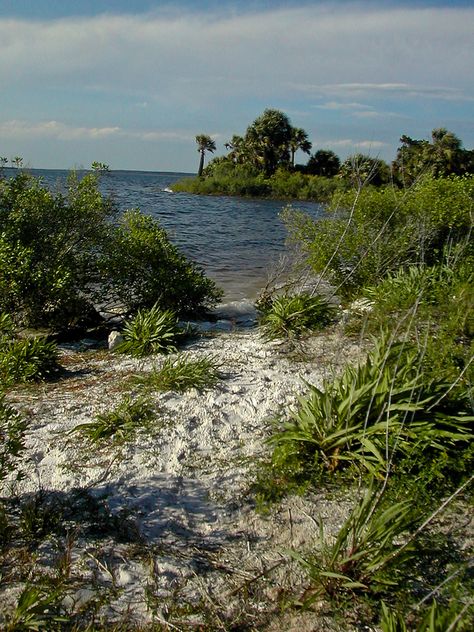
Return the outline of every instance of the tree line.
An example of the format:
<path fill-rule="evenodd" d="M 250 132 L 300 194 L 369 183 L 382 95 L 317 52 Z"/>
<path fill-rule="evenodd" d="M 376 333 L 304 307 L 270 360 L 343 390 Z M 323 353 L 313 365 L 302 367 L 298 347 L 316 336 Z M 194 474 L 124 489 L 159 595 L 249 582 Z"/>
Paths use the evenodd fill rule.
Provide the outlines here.
<path fill-rule="evenodd" d="M 205 154 L 216 152 L 216 143 L 209 135 L 201 134 L 196 136 L 200 160 L 197 177 L 211 177 L 224 170 L 228 173 L 232 166 L 243 166 L 250 172 L 269 178 L 280 170 L 330 178 L 337 177 L 362 183 L 367 182 L 378 185 L 393 181 L 401 185 L 410 185 L 425 173 L 438 177 L 474 173 L 474 150 L 465 149 L 461 140 L 452 132 L 444 128 L 433 129 L 430 141 L 414 139 L 404 134 L 400 139 L 401 144 L 391 165 L 379 158 L 360 153 L 355 154 L 342 161 L 336 153 L 327 149 L 319 149 L 311 155 L 312 144 L 305 129 L 293 126 L 287 114 L 275 109 L 267 109 L 250 124 L 243 136 L 234 134 L 229 142 L 224 143 L 228 153 L 215 158 L 204 168 Z M 298 150 L 308 154 L 309 158 L 306 164 L 295 164 L 295 155 Z"/>

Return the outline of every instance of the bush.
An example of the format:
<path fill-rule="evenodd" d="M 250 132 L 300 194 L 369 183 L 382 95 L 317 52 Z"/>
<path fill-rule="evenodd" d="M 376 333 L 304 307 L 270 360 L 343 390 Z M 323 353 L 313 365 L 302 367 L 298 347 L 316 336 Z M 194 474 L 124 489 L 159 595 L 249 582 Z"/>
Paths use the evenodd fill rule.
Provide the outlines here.
<path fill-rule="evenodd" d="M 201 178 L 187 178 L 173 185 L 174 191 L 208 195 L 227 195 L 249 197 L 267 197 L 279 199 L 288 199 L 311 200 L 322 202 L 328 201 L 333 193 L 337 190 L 346 188 L 345 182 L 338 179 L 307 175 L 297 171 L 290 171 L 283 169 L 278 169 L 271 177 L 266 177 L 248 165 L 235 164 L 228 160 L 214 159 L 205 169 Z"/>
<path fill-rule="evenodd" d="M 165 231 L 156 220 L 137 211 L 129 211 L 123 215 L 118 226 L 112 234 L 103 262 L 109 297 L 119 303 L 125 305 L 129 313 L 133 313 L 140 309 L 147 309 L 156 304 L 162 309 L 171 309 L 180 314 L 188 314 L 202 311 L 216 304 L 222 293 L 197 265 L 187 260 L 169 240 Z"/>
<path fill-rule="evenodd" d="M 347 366 L 340 377 L 331 382 L 326 381 L 322 390 L 309 384 L 309 395 L 300 397 L 298 407 L 280 429 L 268 441 L 274 448 L 274 460 L 279 463 L 295 460 L 310 471 L 317 463 L 330 473 L 349 464 L 357 464 L 375 475 L 386 474 L 397 461 L 423 452 L 446 453 L 462 442 L 468 442 L 473 436 L 471 428 L 474 417 L 469 415 L 471 408 L 468 392 L 464 398 L 448 399 L 452 384 L 427 379 L 421 371 L 422 357 L 418 351 L 405 343 L 394 343 L 386 336 L 380 339 L 365 362 L 356 367 Z"/>
<path fill-rule="evenodd" d="M 163 311 L 156 305 L 148 310 L 139 310 L 137 314 L 130 320 L 126 322 L 122 332 L 124 340 L 116 348 L 116 352 L 121 353 L 128 353 L 136 357 L 142 357 L 154 353 L 167 353 L 171 351 L 176 351 L 176 343 L 178 338 L 183 332 L 178 326 L 178 320 L 176 314 L 170 310 Z"/>
<path fill-rule="evenodd" d="M 466 244 L 465 254 L 472 253 L 472 242 L 468 241 L 472 223 L 474 200 L 474 177 L 454 177 L 443 180 L 425 179 L 407 191 L 399 191 L 389 187 L 378 189 L 367 187 L 356 193 L 339 193 L 334 196 L 326 218 L 315 220 L 303 213 L 286 209 L 283 214 L 290 240 L 296 244 L 305 256 L 307 262 L 316 273 L 325 275 L 328 280 L 337 285 L 339 292 L 348 297 L 356 296 L 363 287 L 376 284 L 388 275 L 410 266 L 433 265 L 440 263 L 444 257 L 445 247 L 457 244 Z"/>
<path fill-rule="evenodd" d="M 0 306 L 0 310 L 9 311 L 19 323 L 34 326 L 47 325 L 57 327 L 67 326 L 83 319 L 87 306 L 94 295 L 93 291 L 98 281 L 98 263 L 102 247 L 109 228 L 108 219 L 113 216 L 113 207 L 98 193 L 96 179 L 92 176 L 85 176 L 80 182 L 74 174 L 69 177 L 67 195 L 53 194 L 41 186 L 40 181 L 23 172 L 10 180 L 0 180 Z"/>

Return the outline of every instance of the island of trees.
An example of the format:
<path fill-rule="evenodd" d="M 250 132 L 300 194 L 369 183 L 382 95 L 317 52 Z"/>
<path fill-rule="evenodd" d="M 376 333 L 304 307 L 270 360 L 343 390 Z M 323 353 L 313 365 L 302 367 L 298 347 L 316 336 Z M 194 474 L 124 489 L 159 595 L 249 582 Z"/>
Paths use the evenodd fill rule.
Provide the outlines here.
<path fill-rule="evenodd" d="M 200 160 L 197 178 L 188 178 L 173 186 L 175 190 L 204 194 L 217 194 L 327 201 L 336 190 L 346 190 L 355 185 L 370 184 L 376 186 L 392 183 L 399 187 L 409 186 L 422 176 L 428 174 L 439 177 L 474 173 L 474 151 L 463 148 L 462 141 L 452 132 L 444 128 L 433 129 L 430 140 L 418 140 L 402 134 L 396 157 L 390 165 L 380 158 L 360 153 L 353 154 L 343 161 L 332 150 L 321 148 L 311 154 L 312 144 L 305 129 L 294 127 L 286 114 L 276 109 L 267 109 L 250 124 L 243 136 L 235 135 L 225 144 L 226 154 L 213 158 L 204 169 L 204 161 L 206 152 L 214 153 L 216 149 L 215 141 L 205 133 L 196 136 Z M 306 164 L 294 164 L 297 151 L 303 152 L 309 156 Z"/>

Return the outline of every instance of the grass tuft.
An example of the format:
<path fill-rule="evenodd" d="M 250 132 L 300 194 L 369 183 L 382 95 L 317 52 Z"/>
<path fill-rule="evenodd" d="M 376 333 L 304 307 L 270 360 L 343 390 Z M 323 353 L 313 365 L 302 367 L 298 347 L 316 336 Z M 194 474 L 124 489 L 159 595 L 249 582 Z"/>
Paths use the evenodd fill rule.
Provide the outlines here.
<path fill-rule="evenodd" d="M 81 432 L 91 443 L 96 444 L 110 439 L 117 443 L 122 443 L 128 440 L 141 428 L 147 427 L 152 421 L 155 415 L 152 406 L 147 400 L 140 398 L 133 400 L 130 396 L 126 396 L 113 410 L 106 413 L 99 414 L 94 421 L 77 425 L 70 433 Z"/>
<path fill-rule="evenodd" d="M 174 358 L 167 358 L 160 369 L 156 369 L 145 376 L 137 378 L 137 382 L 148 388 L 160 391 L 172 391 L 183 392 L 189 389 L 194 388 L 201 391 L 213 388 L 222 377 L 219 365 L 214 357 L 205 357 L 193 360 L 182 354 Z"/>
<path fill-rule="evenodd" d="M 162 310 L 156 305 L 148 310 L 139 310 L 135 316 L 130 320 L 126 322 L 122 332 L 124 339 L 122 343 L 117 346 L 116 352 L 121 353 L 126 353 L 136 357 L 141 357 L 155 353 L 167 353 L 172 351 L 176 351 L 176 344 L 178 339 L 182 332 L 178 325 L 178 320 L 176 314 L 170 310 Z"/>
<path fill-rule="evenodd" d="M 287 340 L 298 339 L 312 331 L 322 329 L 334 321 L 335 313 L 335 307 L 324 298 L 320 296 L 311 296 L 306 294 L 291 296 L 282 296 L 267 300 L 261 304 L 263 308 L 259 322 L 263 336 L 268 340 Z"/>

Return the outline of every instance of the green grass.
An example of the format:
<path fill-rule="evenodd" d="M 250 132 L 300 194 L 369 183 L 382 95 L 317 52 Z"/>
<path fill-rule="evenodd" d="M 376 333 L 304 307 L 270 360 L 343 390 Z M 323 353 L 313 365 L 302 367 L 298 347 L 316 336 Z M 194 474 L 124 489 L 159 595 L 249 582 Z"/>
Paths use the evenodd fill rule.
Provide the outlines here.
<path fill-rule="evenodd" d="M 336 311 L 335 307 L 322 297 L 317 295 L 301 294 L 293 296 L 280 296 L 269 299 L 260 307 L 262 311 L 259 320 L 260 329 L 265 339 L 270 340 L 281 340 L 290 341 L 294 339 L 298 339 L 312 331 L 320 330 L 327 326 L 334 321 Z"/>
<path fill-rule="evenodd" d="M 176 350 L 177 339 L 183 334 L 182 330 L 178 327 L 178 320 L 176 314 L 170 310 L 162 310 L 156 305 L 148 310 L 139 310 L 133 318 L 126 322 L 122 332 L 124 341 L 116 347 L 116 352 L 121 353 L 126 353 L 136 357 L 141 357 L 156 353 L 167 353 Z"/>
<path fill-rule="evenodd" d="M 126 396 L 113 410 L 105 413 L 99 414 L 94 421 L 77 425 L 71 432 L 74 433 L 78 432 L 85 436 L 89 442 L 95 444 L 100 443 L 106 440 L 111 440 L 116 443 L 122 443 L 130 440 L 139 429 L 148 427 L 156 416 L 150 403 L 146 400 L 142 398 L 133 400 L 130 396 Z"/>
<path fill-rule="evenodd" d="M 137 382 L 150 389 L 161 391 L 170 391 L 183 392 L 192 388 L 202 391 L 213 388 L 222 378 L 220 367 L 216 360 L 212 357 L 203 357 L 195 360 L 191 359 L 185 355 L 181 354 L 174 358 L 166 358 L 161 368 L 155 369 L 147 375 L 136 378 Z"/>

